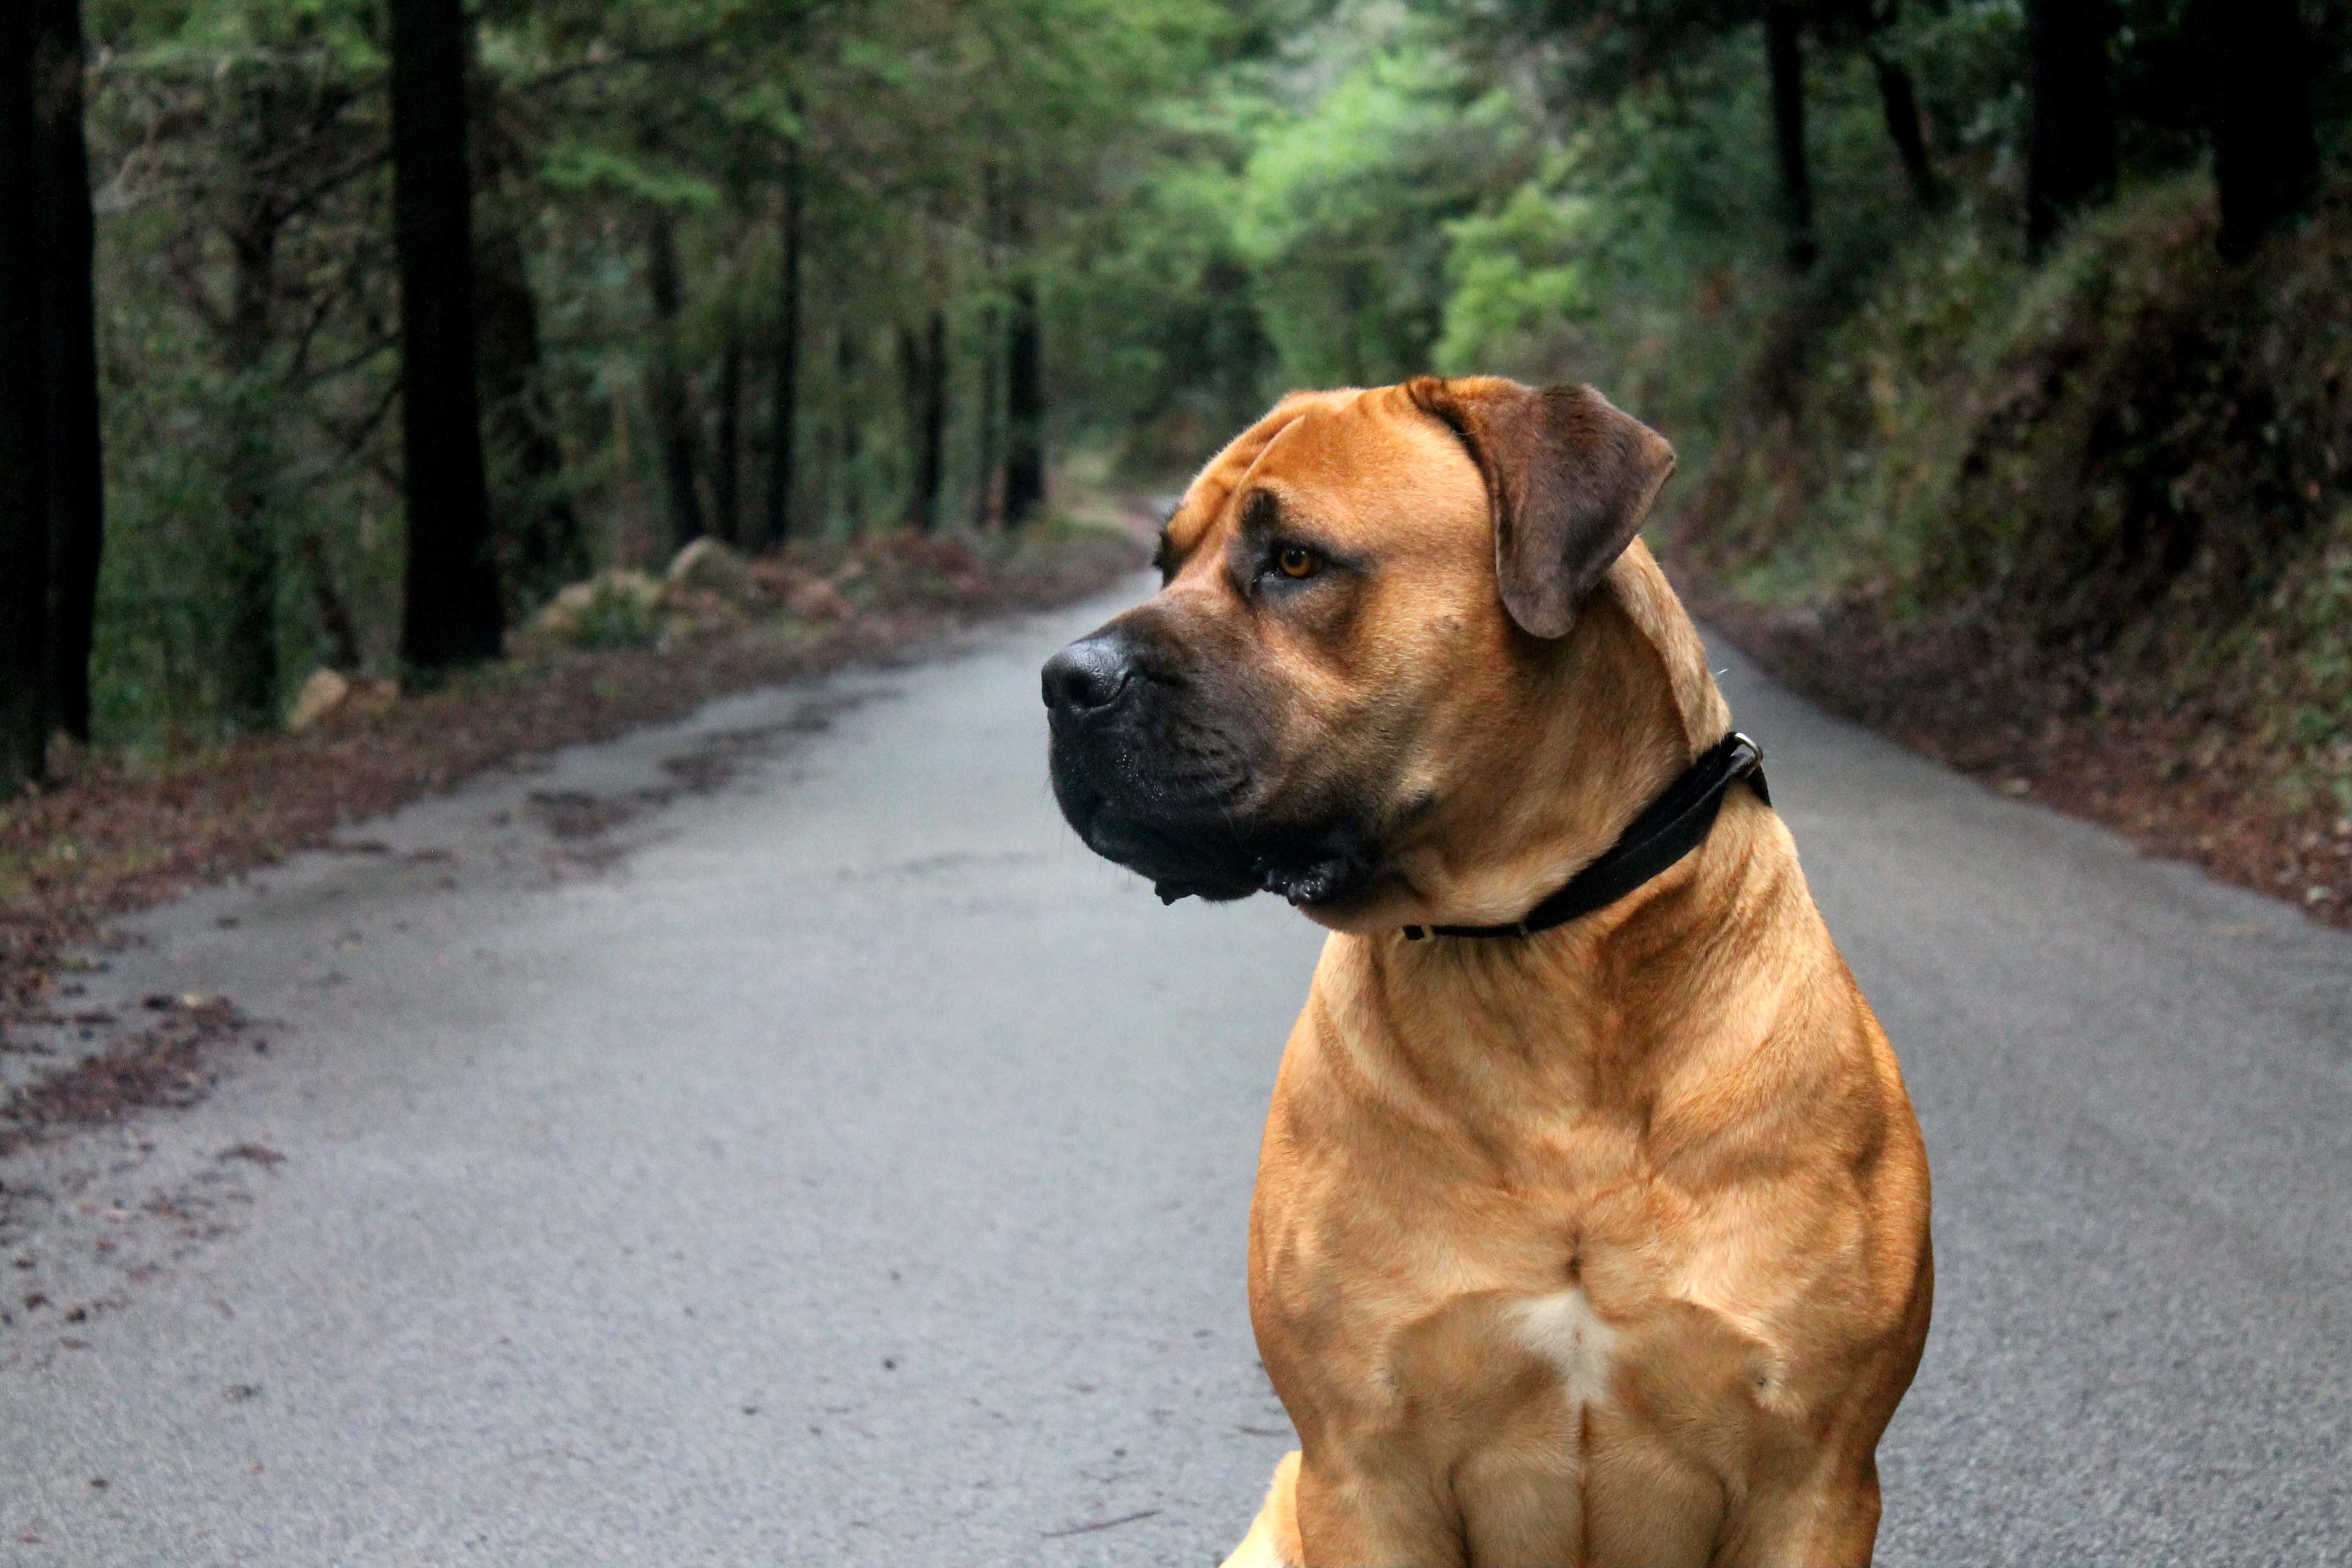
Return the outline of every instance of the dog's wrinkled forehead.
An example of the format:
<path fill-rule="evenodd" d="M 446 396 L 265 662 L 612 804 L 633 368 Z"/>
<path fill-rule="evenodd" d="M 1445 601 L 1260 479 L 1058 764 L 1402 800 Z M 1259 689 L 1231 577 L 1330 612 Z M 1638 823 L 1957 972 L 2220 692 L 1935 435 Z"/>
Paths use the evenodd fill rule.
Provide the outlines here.
<path fill-rule="evenodd" d="M 1168 563 L 1188 559 L 1231 513 L 1234 498 L 1271 458 L 1279 446 L 1295 444 L 1297 428 L 1308 421 L 1324 420 L 1355 409 L 1363 394 L 1356 388 L 1292 394 L 1208 461 L 1188 489 L 1163 531 L 1162 549 Z"/>

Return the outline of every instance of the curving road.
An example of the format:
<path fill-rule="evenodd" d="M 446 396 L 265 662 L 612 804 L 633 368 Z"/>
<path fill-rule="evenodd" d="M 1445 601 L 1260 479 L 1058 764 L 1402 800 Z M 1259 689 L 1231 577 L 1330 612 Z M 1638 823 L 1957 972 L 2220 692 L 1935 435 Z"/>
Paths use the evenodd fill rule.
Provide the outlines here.
<path fill-rule="evenodd" d="M 0 1562 L 33 1564 L 1210 1563 L 1244 1526 L 1288 1432 L 1255 1363 L 1240 1281 L 1245 1207 L 1264 1100 L 1318 934 L 1279 905 L 1161 909 L 1145 886 L 1087 856 L 1058 821 L 1045 783 L 1037 662 L 1113 607 L 1110 600 L 978 636 L 941 662 L 736 700 L 684 724 L 485 779 L 256 880 L 154 912 L 90 986 L 92 1005 L 224 993 L 249 1017 L 209 1099 L 15 1157 L 0 1220 Z M 2344 1563 L 2352 1542 L 2352 940 L 2027 804 L 2002 798 L 1811 710 L 1726 656 L 1738 721 L 1759 737 L 1827 917 L 1902 1052 L 1936 1163 L 1940 1298 L 1926 1366 L 1885 1446 L 1884 1561 L 1904 1564 Z"/>

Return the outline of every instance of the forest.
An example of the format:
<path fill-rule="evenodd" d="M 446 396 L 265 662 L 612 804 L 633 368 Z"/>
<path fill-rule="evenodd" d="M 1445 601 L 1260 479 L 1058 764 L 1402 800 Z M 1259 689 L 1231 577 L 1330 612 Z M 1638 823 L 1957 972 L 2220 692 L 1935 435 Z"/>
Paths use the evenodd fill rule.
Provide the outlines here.
<path fill-rule="evenodd" d="M 997 540 L 1051 524 L 1075 493 L 1160 493 L 1284 388 L 1475 371 L 1591 382 L 1675 438 L 1684 460 L 1665 520 L 1689 593 L 1808 686 L 1900 730 L 1922 708 L 2009 717 L 2001 764 L 2083 720 L 2163 727 L 2175 752 L 2250 735 L 2287 808 L 2352 819 L 2352 293 L 2341 153 L 2352 97 L 2344 7 L 2279 0 L 34 0 L 0 19 L 0 791 L 42 778 L 59 745 L 164 758 L 279 724 L 304 674 L 320 667 L 429 685 L 490 658 L 562 588 L 614 565 L 655 570 L 704 535 L 751 554 L 907 531 Z"/>

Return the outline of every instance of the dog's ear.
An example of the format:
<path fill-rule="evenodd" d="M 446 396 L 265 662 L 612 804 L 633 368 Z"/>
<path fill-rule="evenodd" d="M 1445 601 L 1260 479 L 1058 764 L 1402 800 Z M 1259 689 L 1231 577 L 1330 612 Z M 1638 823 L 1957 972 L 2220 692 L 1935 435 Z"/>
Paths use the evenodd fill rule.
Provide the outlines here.
<path fill-rule="evenodd" d="M 1567 635 L 1584 599 L 1631 542 L 1675 464 L 1673 449 L 1663 437 L 1618 409 L 1588 385 L 1560 385 L 1537 389 L 1501 377 L 1420 378 L 1406 384 L 1413 403 L 1454 429 L 1485 479 L 1495 531 L 1496 573 L 1503 603 L 1517 625 L 1534 636 L 1553 639 Z"/>

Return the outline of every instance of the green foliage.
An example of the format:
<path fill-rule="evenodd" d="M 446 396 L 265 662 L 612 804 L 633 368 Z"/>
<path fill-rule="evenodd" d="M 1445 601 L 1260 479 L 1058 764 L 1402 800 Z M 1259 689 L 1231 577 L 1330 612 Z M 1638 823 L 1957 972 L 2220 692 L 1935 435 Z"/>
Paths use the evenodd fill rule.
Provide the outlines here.
<path fill-rule="evenodd" d="M 796 181 L 803 281 L 792 509 L 804 543 L 907 516 L 921 434 L 919 358 L 936 317 L 946 345 L 940 513 L 958 528 L 987 516 L 1003 449 L 1010 302 L 1024 284 L 1041 301 L 1050 450 L 1155 489 L 1292 385 L 1382 381 L 1429 370 L 1590 380 L 1674 435 L 1690 546 L 1763 596 L 1817 603 L 1878 594 L 1899 612 L 2023 574 L 2083 574 L 2117 550 L 2145 497 L 2186 485 L 2175 510 L 2223 504 L 2166 421 L 2210 412 L 2140 395 L 2168 364 L 2245 361 L 2249 338 L 2200 337 L 2191 304 L 2228 297 L 2216 264 L 2198 248 L 2208 73 L 2189 0 L 2120 0 L 2113 61 L 2127 185 L 2139 193 L 2036 271 L 2018 254 L 2026 104 L 2021 0 L 1914 0 L 1899 8 L 1805 1 L 1805 106 L 1820 260 L 1796 277 L 1784 265 L 1771 101 L 1757 10 L 1731 0 L 498 0 L 476 7 L 472 121 L 488 450 L 511 609 L 522 615 L 592 569 L 657 567 L 673 546 L 675 452 L 706 517 L 734 474 L 739 542 L 757 544 L 769 450 L 787 179 Z M 90 0 L 111 532 L 99 639 L 100 730 L 117 741 L 193 736 L 257 721 L 224 671 L 274 666 L 279 698 L 319 661 L 388 668 L 398 617 L 403 529 L 383 26 L 375 0 Z M 1907 70 L 1933 171 L 1954 202 L 1916 202 L 1888 128 L 1882 68 Z M 2344 7 L 2308 6 L 2324 116 L 2352 110 Z M 2049 405 L 2001 403 L 2009 383 L 2088 341 L 2090 366 Z M 2095 457 L 2099 480 L 2013 502 L 2070 453 Z M 2307 445 L 2323 410 L 2281 406 L 2285 446 Z M 655 286 L 664 253 L 676 260 L 674 298 Z"/>
<path fill-rule="evenodd" d="M 1492 194 L 1508 190 L 1525 172 L 1528 151 L 1524 106 L 1504 88 L 1483 90 L 1444 53 L 1409 45 L 1381 53 L 1343 77 L 1306 111 L 1264 129 L 1244 171 L 1235 222 L 1238 248 L 1258 271 L 1259 295 L 1286 376 L 1295 383 L 1369 384 L 1424 370 L 1444 319 L 1449 221 L 1469 216 Z"/>
<path fill-rule="evenodd" d="M 650 647 L 657 640 L 661 629 L 653 596 L 632 584 L 616 582 L 608 577 L 597 580 L 571 627 L 570 639 L 575 646 L 591 648 L 616 648 Z"/>
<path fill-rule="evenodd" d="M 1547 339 L 1556 340 L 1567 324 L 1590 319 L 1594 311 L 1584 236 L 1593 220 L 1593 203 L 1583 195 L 1551 195 L 1533 183 L 1514 192 L 1497 213 L 1457 218 L 1446 226 L 1448 297 L 1444 305 L 1444 331 L 1433 353 L 1436 368 L 1445 374 L 1520 372 L 1541 376 Z"/>
<path fill-rule="evenodd" d="M 784 171 L 799 167 L 804 266 L 794 502 L 803 532 L 897 522 L 912 471 L 913 405 L 899 344 L 937 312 L 948 326 L 946 517 L 971 518 L 1002 450 L 1003 415 L 978 407 L 988 377 L 1003 399 L 1003 301 L 1017 269 L 1045 283 L 1057 443 L 1114 429 L 1172 395 L 1137 395 L 1179 336 L 1150 289 L 1150 258 L 1183 222 L 1119 224 L 1115 215 L 1183 162 L 1170 108 L 1210 68 L 1235 23 L 1207 0 L 877 5 L 868 0 L 495 0 L 477 11 L 472 108 L 487 451 L 510 606 L 521 614 L 593 564 L 658 565 L 670 550 L 667 455 L 683 441 L 706 516 L 731 469 L 737 530 L 750 531 L 765 496 Z M 93 0 L 90 133 L 98 194 L 110 527 L 95 659 L 102 740 L 177 742 L 268 721 L 314 663 L 391 668 L 399 616 L 403 530 L 383 16 L 374 0 Z M 677 256 L 674 306 L 648 287 L 655 226 Z"/>

